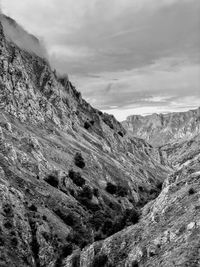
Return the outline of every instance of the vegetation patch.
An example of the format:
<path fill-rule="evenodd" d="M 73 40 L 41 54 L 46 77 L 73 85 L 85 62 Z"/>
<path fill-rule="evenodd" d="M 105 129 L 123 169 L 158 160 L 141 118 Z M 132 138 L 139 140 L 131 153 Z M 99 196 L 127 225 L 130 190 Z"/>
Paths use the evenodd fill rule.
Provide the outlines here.
<path fill-rule="evenodd" d="M 85 167 L 85 163 L 81 153 L 79 152 L 78 151 L 75 155 L 74 160 L 75 165 L 80 168 L 83 169 Z"/>
<path fill-rule="evenodd" d="M 116 194 L 118 196 L 124 197 L 128 195 L 128 190 L 127 188 L 120 185 L 115 185 L 109 182 L 108 182 L 106 187 L 106 191 L 111 194 Z"/>
<path fill-rule="evenodd" d="M 66 214 L 66 212 L 64 212 L 60 209 L 58 209 L 54 211 L 56 215 L 60 217 L 64 222 L 66 224 L 72 227 L 73 226 L 75 226 L 79 221 L 78 217 L 75 214 L 71 213 L 70 212 Z"/>
<path fill-rule="evenodd" d="M 82 177 L 80 173 L 79 172 L 75 172 L 75 171 L 71 169 L 70 171 L 69 169 L 68 175 L 70 178 L 74 183 L 75 184 L 80 187 L 83 187 L 81 186 L 85 185 L 85 179 L 83 178 Z"/>
<path fill-rule="evenodd" d="M 196 193 L 194 189 L 195 188 L 190 188 L 188 192 L 190 196 L 191 195 L 192 195 Z"/>
<path fill-rule="evenodd" d="M 46 182 L 50 185 L 56 188 L 58 188 L 59 184 L 59 180 L 57 176 L 58 175 L 52 174 L 49 175 L 44 179 L 45 181 Z"/>
<path fill-rule="evenodd" d="M 102 255 L 96 255 L 94 258 L 92 265 L 92 267 L 102 267 L 106 266 L 106 265 L 108 262 L 108 256 L 104 254 L 100 254 Z"/>
<path fill-rule="evenodd" d="M 87 120 L 84 124 L 84 128 L 87 130 L 91 128 L 91 125 Z"/>

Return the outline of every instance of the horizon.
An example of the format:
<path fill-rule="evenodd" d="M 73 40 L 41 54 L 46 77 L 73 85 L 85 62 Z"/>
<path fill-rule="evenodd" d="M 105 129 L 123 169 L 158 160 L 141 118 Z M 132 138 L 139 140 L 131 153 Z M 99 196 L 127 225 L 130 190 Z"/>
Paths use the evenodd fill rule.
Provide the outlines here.
<path fill-rule="evenodd" d="M 112 114 L 121 122 L 131 115 L 148 115 L 158 113 L 182 112 L 198 108 L 200 104 L 200 37 L 199 33 L 200 23 L 200 2 L 196 0 L 185 0 L 181 1 L 175 0 L 164 0 L 160 1 L 152 0 L 113 0 L 109 2 L 104 1 L 83 1 L 79 0 L 75 3 L 71 0 L 41 0 L 29 0 L 29 6 L 25 0 L 15 3 L 11 0 L 1 0 L 1 11 L 12 18 L 30 33 L 41 39 L 47 50 L 51 66 L 61 73 L 67 73 L 72 82 L 90 104 L 104 112 Z"/>

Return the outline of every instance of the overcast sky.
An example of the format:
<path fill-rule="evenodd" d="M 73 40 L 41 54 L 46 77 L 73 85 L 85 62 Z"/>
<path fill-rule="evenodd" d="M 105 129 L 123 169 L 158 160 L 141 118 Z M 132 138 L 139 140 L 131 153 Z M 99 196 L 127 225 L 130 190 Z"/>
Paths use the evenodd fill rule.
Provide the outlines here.
<path fill-rule="evenodd" d="M 155 112 L 180 111 L 200 107 L 200 0 L 18 0 L 1 0 L 2 11 L 16 20 L 27 30 L 43 39 L 47 48 L 51 63 L 59 72 L 68 73 L 71 80 L 82 93 L 83 97 L 97 108 L 113 114 L 120 120 L 124 120 L 128 114 L 147 114 Z"/>

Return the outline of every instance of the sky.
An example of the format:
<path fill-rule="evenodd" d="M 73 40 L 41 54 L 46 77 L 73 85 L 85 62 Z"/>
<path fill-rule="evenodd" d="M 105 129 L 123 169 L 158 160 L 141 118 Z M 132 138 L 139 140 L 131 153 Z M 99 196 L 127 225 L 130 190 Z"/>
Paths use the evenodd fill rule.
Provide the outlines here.
<path fill-rule="evenodd" d="M 14 19 L 28 31 L 40 38 L 46 47 L 51 65 L 60 73 L 67 73 L 73 83 L 87 101 L 95 107 L 113 115 L 120 121 L 133 114 L 146 114 L 175 111 L 185 111 L 200 106 L 200 0 L 19 0 L 1 0 L 1 10 Z"/>

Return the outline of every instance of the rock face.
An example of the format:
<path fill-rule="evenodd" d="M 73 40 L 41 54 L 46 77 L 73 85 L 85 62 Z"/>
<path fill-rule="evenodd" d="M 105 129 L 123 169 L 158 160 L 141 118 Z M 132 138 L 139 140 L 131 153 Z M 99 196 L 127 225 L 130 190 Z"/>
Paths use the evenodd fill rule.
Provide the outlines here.
<path fill-rule="evenodd" d="M 170 142 L 176 141 L 180 139 L 184 139 L 186 140 L 200 133 L 200 107 L 196 110 L 191 110 L 187 112 L 181 112 L 165 114 L 156 114 L 145 116 L 137 115 L 129 116 L 122 124 L 130 133 L 132 135 L 136 137 L 142 138 L 152 145 L 156 146 L 160 146 Z"/>
<path fill-rule="evenodd" d="M 90 266 L 199 266 L 199 181 L 198 177 L 199 165 L 198 138 L 186 142 L 155 148 L 142 139 L 130 136 L 119 122 L 114 117 L 97 110 L 89 105 L 66 77 L 59 77 L 50 67 L 47 61 L 34 53 L 20 48 L 17 42 L 6 37 L 5 28 L 0 21 L 0 266 L 19 267 L 31 266 L 35 267 Z"/>

